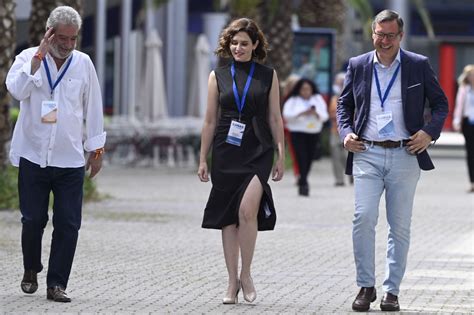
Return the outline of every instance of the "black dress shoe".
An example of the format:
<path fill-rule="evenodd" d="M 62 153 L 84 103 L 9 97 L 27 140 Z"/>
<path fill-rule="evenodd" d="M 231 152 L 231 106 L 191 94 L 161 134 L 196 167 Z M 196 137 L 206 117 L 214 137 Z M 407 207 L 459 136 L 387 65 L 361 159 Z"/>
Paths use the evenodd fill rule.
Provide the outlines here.
<path fill-rule="evenodd" d="M 352 305 L 352 309 L 355 311 L 365 312 L 369 310 L 370 308 L 370 303 L 375 301 L 377 297 L 376 296 L 376 290 L 373 286 L 368 288 L 364 287 L 360 289 L 360 290 Z"/>
<path fill-rule="evenodd" d="M 381 301 L 380 307 L 382 311 L 400 311 L 400 307 L 398 302 L 398 298 L 397 296 L 387 292 L 384 296 Z"/>
<path fill-rule="evenodd" d="M 52 300 L 56 302 L 71 302 L 71 300 L 67 295 L 67 294 L 63 288 L 59 286 L 54 286 L 47 289 L 47 298 L 48 300 Z"/>
<path fill-rule="evenodd" d="M 31 294 L 37 291 L 38 287 L 37 278 L 37 272 L 32 270 L 25 270 L 23 278 L 21 282 L 21 288 L 24 293 Z"/>

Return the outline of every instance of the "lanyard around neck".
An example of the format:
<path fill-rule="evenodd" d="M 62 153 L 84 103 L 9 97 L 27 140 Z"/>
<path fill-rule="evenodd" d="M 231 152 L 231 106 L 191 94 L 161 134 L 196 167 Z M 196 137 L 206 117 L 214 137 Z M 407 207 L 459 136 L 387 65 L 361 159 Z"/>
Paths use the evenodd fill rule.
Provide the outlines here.
<path fill-rule="evenodd" d="M 71 63 L 73 56 L 71 55 L 63 71 L 62 72 L 53 84 L 51 77 L 50 71 L 45 57 L 43 60 L 43 61 L 45 68 L 49 85 L 50 86 L 51 94 L 51 98 L 53 95 L 54 90 L 59 83 L 61 81 L 69 67 Z"/>
<path fill-rule="evenodd" d="M 240 116 L 244 106 L 245 106 L 245 102 L 253 75 L 255 67 L 255 62 L 251 63 L 250 71 L 248 75 L 242 96 L 242 99 L 240 98 L 235 80 L 235 65 L 233 61 L 231 67 L 231 72 L 233 83 L 233 91 L 236 103 L 239 113 L 239 119 L 240 121 Z"/>
<path fill-rule="evenodd" d="M 385 100 L 386 100 L 391 89 L 393 85 L 399 71 L 401 64 L 402 63 L 399 63 L 387 87 L 383 96 L 382 98 L 382 93 L 379 80 L 378 74 L 376 69 L 376 65 L 374 63 L 374 71 L 376 84 L 377 90 L 381 103 L 382 111 L 383 109 Z"/>

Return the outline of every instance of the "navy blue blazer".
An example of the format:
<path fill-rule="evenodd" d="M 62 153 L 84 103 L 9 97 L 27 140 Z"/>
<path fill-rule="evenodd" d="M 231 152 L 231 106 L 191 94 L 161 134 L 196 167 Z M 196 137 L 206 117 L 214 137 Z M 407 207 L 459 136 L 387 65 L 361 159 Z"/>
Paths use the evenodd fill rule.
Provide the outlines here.
<path fill-rule="evenodd" d="M 448 113 L 448 101 L 430 65 L 427 57 L 407 51 L 401 49 L 400 53 L 401 63 L 401 90 L 404 119 L 407 130 L 412 135 L 421 129 L 427 133 L 435 140 L 439 138 L 443 125 Z M 342 143 L 347 134 L 354 133 L 360 137 L 365 129 L 370 109 L 371 85 L 372 81 L 374 50 L 359 56 L 350 59 L 345 78 L 343 90 L 337 104 L 337 118 L 339 135 Z M 418 163 L 422 170 L 432 170 L 434 166 L 426 150 L 417 155 Z M 349 152 L 346 165 L 346 174 L 352 175 L 353 152 Z M 424 112 L 426 99 L 428 101 L 431 112 L 431 117 L 430 121 L 425 121 Z"/>

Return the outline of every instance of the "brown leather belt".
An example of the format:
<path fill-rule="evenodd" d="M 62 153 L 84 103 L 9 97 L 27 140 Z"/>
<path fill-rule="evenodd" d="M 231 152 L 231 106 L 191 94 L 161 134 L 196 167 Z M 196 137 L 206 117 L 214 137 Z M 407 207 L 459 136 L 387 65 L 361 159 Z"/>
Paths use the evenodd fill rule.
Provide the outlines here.
<path fill-rule="evenodd" d="M 383 141 L 372 141 L 363 139 L 362 141 L 370 145 L 380 146 L 384 148 L 397 148 L 402 147 L 407 145 L 407 144 L 410 140 L 393 141 L 389 140 Z"/>

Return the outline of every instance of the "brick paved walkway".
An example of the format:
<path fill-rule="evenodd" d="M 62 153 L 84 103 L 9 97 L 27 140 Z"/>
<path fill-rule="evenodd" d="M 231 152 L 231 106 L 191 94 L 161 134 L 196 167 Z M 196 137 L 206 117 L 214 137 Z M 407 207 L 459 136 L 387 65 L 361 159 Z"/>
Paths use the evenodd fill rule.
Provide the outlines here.
<path fill-rule="evenodd" d="M 259 233 L 253 268 L 253 276 L 258 294 L 255 304 L 242 303 L 232 306 L 220 304 L 227 282 L 219 231 L 200 229 L 202 213 L 211 185 L 199 183 L 192 169 L 121 169 L 116 166 L 106 167 L 98 178 L 99 190 L 111 198 L 85 205 L 79 242 L 68 290 L 73 303 L 63 304 L 47 301 L 45 297 L 45 271 L 39 274 L 40 288 L 36 294 L 27 296 L 18 288 L 22 273 L 19 212 L 0 211 L 0 313 L 132 313 L 249 313 L 256 314 L 315 313 L 351 313 L 351 303 L 358 290 L 355 283 L 351 238 L 351 224 L 353 208 L 353 190 L 351 186 L 333 188 L 330 161 L 324 160 L 315 163 L 310 179 L 311 197 L 297 197 L 294 177 L 288 171 L 283 182 L 272 184 L 277 208 L 278 218 L 276 231 Z M 474 234 L 473 225 L 474 195 L 467 194 L 466 166 L 464 159 L 441 157 L 435 160 L 437 170 L 422 173 L 416 196 L 408 269 L 401 289 L 400 302 L 403 313 L 473 313 L 473 297 Z M 377 238 L 377 288 L 381 294 L 386 232 L 385 214 L 381 210 Z M 51 231 L 50 222 L 44 236 L 43 262 L 47 264 Z M 379 300 L 372 304 L 373 313 L 378 310 Z"/>

